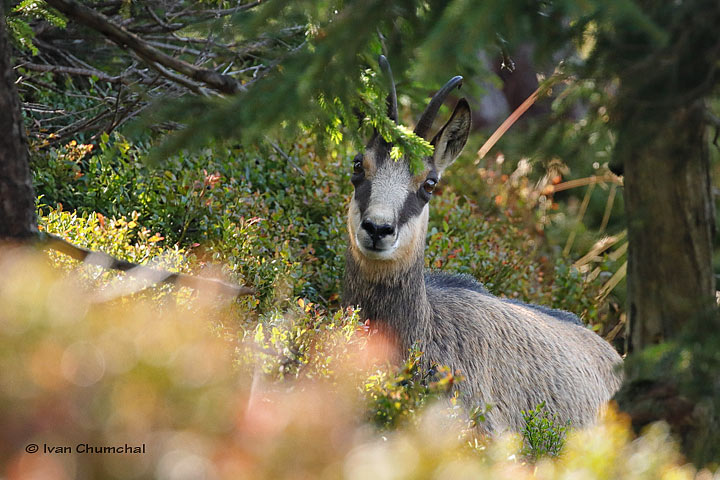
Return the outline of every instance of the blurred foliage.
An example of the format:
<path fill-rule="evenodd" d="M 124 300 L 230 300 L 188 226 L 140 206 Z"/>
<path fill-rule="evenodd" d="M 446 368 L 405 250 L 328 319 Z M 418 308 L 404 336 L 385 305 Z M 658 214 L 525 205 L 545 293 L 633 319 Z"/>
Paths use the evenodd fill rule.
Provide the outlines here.
<path fill-rule="evenodd" d="M 386 369 L 377 371 L 366 379 L 365 388 L 370 399 L 369 416 L 374 424 L 384 429 L 396 428 L 410 421 L 417 421 L 416 413 L 424 406 L 438 399 L 441 394 L 449 393 L 457 382 L 463 380 L 462 376 L 457 373 L 453 374 L 447 366 L 434 366 L 428 371 L 422 370 L 420 360 L 423 353 L 416 349 L 412 349 L 407 360 L 399 371 L 393 372 Z M 455 406 L 457 398 L 452 397 L 452 402 Z"/>
<path fill-rule="evenodd" d="M 524 460 L 521 437 L 506 434 L 492 438 L 479 438 L 441 402 L 413 411 L 413 421 L 379 433 L 362 420 L 368 407 L 364 384 L 356 380 L 376 368 L 382 357 L 367 360 L 368 337 L 364 331 L 342 333 L 345 314 L 323 316 L 327 330 L 339 333 L 337 342 L 327 349 L 310 351 L 308 363 L 326 366 L 314 373 L 279 382 L 261 373 L 265 362 L 259 357 L 238 357 L 238 345 L 266 356 L 235 337 L 222 324 L 233 319 L 217 311 L 218 298 L 201 293 L 182 305 L 160 305 L 140 297 L 98 302 L 86 293 L 82 279 L 50 267 L 45 255 L 5 247 L 0 257 L 0 404 L 3 414 L 0 447 L 0 461 L 8 478 L 369 478 L 646 478 L 711 479 L 713 474 L 685 464 L 666 427 L 655 425 L 634 440 L 627 420 L 611 412 L 595 427 L 569 432 L 559 461 L 543 458 L 533 465 Z M 145 446 L 145 454 L 76 454 L 77 444 L 99 447 Z M 318 314 L 312 305 L 298 302 L 288 317 L 307 316 L 299 324 L 311 325 Z M 378 391 L 378 382 L 370 382 L 371 398 L 398 399 L 396 384 Z M 68 446 L 73 453 L 25 453 L 28 444 L 37 444 L 41 449 Z M 261 341 L 271 348 L 273 334 Z M 407 379 L 408 371 L 401 371 L 395 379 Z"/>
<path fill-rule="evenodd" d="M 333 369 L 338 359 L 349 356 L 349 350 L 355 348 L 359 349 L 365 346 L 365 338 L 359 334 L 362 330 L 357 312 L 351 309 L 337 311 L 333 314 L 303 299 L 298 299 L 297 307 L 293 306 L 282 311 L 278 310 L 264 316 L 246 332 L 246 338 L 253 340 L 248 351 L 243 352 L 251 359 L 260 360 L 263 372 L 270 378 L 279 380 L 297 378 L 329 378 L 338 374 Z"/>

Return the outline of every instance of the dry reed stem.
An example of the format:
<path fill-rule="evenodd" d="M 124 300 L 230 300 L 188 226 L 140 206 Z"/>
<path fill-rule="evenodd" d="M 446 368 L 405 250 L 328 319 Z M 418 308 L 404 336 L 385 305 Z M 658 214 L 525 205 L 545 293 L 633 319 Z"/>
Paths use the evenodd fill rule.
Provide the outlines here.
<path fill-rule="evenodd" d="M 497 142 L 516 121 L 534 104 L 538 97 L 541 89 L 546 88 L 542 86 L 537 89 L 518 107 L 512 113 L 496 130 L 481 147 L 479 151 L 479 157 L 482 159 Z"/>

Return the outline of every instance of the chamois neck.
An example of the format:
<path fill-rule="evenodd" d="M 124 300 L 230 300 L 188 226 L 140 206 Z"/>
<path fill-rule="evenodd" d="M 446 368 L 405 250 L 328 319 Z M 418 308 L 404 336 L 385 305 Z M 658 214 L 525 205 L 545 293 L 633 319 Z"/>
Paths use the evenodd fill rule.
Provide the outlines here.
<path fill-rule="evenodd" d="M 405 352 L 415 343 L 427 337 L 431 322 L 432 312 L 427 297 L 423 272 L 424 264 L 423 256 L 419 255 L 408 268 L 401 270 L 384 270 L 384 274 L 379 274 L 375 271 L 370 271 L 358 262 L 349 249 L 346 255 L 346 266 L 343 299 L 344 306 L 360 306 L 362 319 L 371 321 L 371 326 L 392 337 L 398 342 L 398 346 Z"/>

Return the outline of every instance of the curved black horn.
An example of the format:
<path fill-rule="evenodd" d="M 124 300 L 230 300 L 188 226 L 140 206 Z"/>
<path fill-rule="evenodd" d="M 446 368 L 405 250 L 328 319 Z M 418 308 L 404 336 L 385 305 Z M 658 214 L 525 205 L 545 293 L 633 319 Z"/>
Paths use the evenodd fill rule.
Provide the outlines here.
<path fill-rule="evenodd" d="M 380 55 L 379 60 L 379 64 L 383 72 L 389 80 L 389 93 L 387 98 L 388 110 L 388 117 L 396 123 L 398 122 L 398 114 L 397 97 L 395 85 L 391 69 L 389 63 L 384 55 Z"/>
<path fill-rule="evenodd" d="M 440 107 L 444 102 L 448 95 L 454 88 L 462 86 L 463 76 L 456 76 L 451 79 L 438 91 L 437 91 L 421 116 L 414 130 L 414 133 L 422 138 L 425 138 L 431 128 Z"/>

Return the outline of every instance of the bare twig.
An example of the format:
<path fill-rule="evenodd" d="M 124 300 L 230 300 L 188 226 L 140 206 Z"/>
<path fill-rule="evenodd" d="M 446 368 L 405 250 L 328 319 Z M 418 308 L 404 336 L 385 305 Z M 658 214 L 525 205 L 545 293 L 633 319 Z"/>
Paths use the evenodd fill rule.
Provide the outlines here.
<path fill-rule="evenodd" d="M 623 186 L 623 178 L 608 172 L 607 174 L 603 175 L 592 176 L 571 180 L 554 185 L 547 186 L 544 193 L 551 193 L 588 185 L 603 183 L 610 183 Z"/>
<path fill-rule="evenodd" d="M 138 108 L 134 108 L 140 103 L 139 98 L 135 103 L 128 108 L 124 109 L 118 120 L 114 120 L 109 126 L 105 128 L 104 133 L 110 134 L 111 133 L 118 128 L 128 121 L 141 114 L 149 105 L 147 103 L 142 106 Z M 91 137 L 91 141 L 94 141 L 104 132 L 98 132 Z"/>
<path fill-rule="evenodd" d="M 173 17 L 173 20 L 184 17 L 191 17 L 197 20 L 202 21 L 209 19 L 222 17 L 231 15 L 254 8 L 262 3 L 262 0 L 257 0 L 255 1 L 240 5 L 226 9 L 204 10 L 186 10 Z"/>
<path fill-rule="evenodd" d="M 36 37 L 33 41 L 38 47 L 45 49 L 50 50 L 62 56 L 70 63 L 80 68 L 93 69 L 95 68 L 67 51 L 57 47 L 49 43 L 44 42 Z"/>
<path fill-rule="evenodd" d="M 618 322 L 612 330 L 604 337 L 607 342 L 612 342 L 621 330 L 626 324 L 626 315 L 622 314 Z"/>
<path fill-rule="evenodd" d="M 168 24 L 159 17 L 150 6 L 146 5 L 145 9 L 153 18 L 158 25 L 169 31 L 173 30 L 175 27 L 174 25 L 170 25 Z"/>
<path fill-rule="evenodd" d="M 585 214 L 592 194 L 597 183 L 590 183 L 587 190 L 582 202 L 578 215 L 578 223 L 582 223 Z M 577 232 L 577 228 L 574 228 L 570 233 L 565 246 L 563 250 L 563 256 L 567 257 L 569 254 L 576 237 Z"/>
<path fill-rule="evenodd" d="M 610 189 L 605 209 L 599 230 L 599 232 L 603 232 L 607 226 L 611 215 L 617 190 L 618 185 L 615 183 L 613 183 Z"/>
<path fill-rule="evenodd" d="M 477 154 L 481 160 L 492 148 L 497 142 L 518 119 L 537 101 L 540 96 L 548 94 L 553 85 L 562 80 L 568 78 L 560 69 L 557 69 L 547 80 L 543 81 L 537 89 L 519 106 L 513 111 L 510 115 L 496 130 L 481 147 Z"/>
<path fill-rule="evenodd" d="M 538 97 L 539 93 L 543 87 L 539 87 L 517 108 L 512 113 L 497 129 L 482 146 L 478 152 L 479 158 L 483 158 L 496 143 L 515 122 L 534 104 Z"/>
<path fill-rule="evenodd" d="M 269 144 L 282 156 L 284 160 L 294 168 L 299 174 L 304 176 L 305 172 L 291 159 L 289 155 L 282 150 L 280 146 L 275 143 L 268 138 Z"/>
<path fill-rule="evenodd" d="M 34 103 L 23 103 L 22 106 L 23 110 L 32 112 L 49 114 L 53 113 L 58 114 L 66 114 L 68 111 L 61 109 L 54 109 L 51 107 L 40 104 Z"/>
<path fill-rule="evenodd" d="M 138 276 L 150 280 L 152 284 L 167 283 L 177 284 L 197 289 L 210 289 L 226 295 L 235 296 L 251 295 L 256 293 L 254 289 L 248 287 L 235 285 L 219 280 L 156 269 L 115 258 L 102 252 L 96 252 L 76 246 L 57 236 L 40 231 L 37 236 L 37 241 L 41 246 L 61 252 L 77 260 L 87 263 L 102 266 L 103 268 L 123 271 L 131 275 Z"/>
<path fill-rule="evenodd" d="M 148 64 L 155 70 L 159 73 L 164 77 L 186 88 L 194 93 L 201 95 L 205 93 L 201 85 L 193 81 L 175 73 L 165 68 L 160 64 L 150 61 Z"/>
<path fill-rule="evenodd" d="M 185 45 L 175 45 L 163 42 L 156 41 L 152 41 L 148 40 L 147 44 L 153 47 L 169 50 L 181 53 L 186 53 L 198 56 L 202 54 L 208 54 L 207 52 L 203 52 L 199 50 L 189 47 Z M 210 52 L 209 56 L 217 57 L 218 55 Z"/>
<path fill-rule="evenodd" d="M 222 93 L 231 94 L 244 90 L 243 86 L 234 78 L 219 74 L 215 71 L 199 68 L 183 60 L 170 56 L 151 46 L 141 38 L 125 28 L 114 23 L 104 15 L 73 0 L 47 0 L 47 3 L 72 19 L 99 32 L 120 46 L 130 48 L 153 67 L 160 65 L 168 69 L 172 69 L 194 80 L 205 84 L 211 88 Z"/>
<path fill-rule="evenodd" d="M 53 65 L 39 64 L 26 62 L 14 68 L 24 68 L 31 71 L 59 73 L 76 76 L 96 77 L 100 81 L 111 83 L 122 83 L 127 84 L 131 83 L 127 76 L 110 76 L 105 73 L 95 69 L 73 67 L 57 65 Z"/>

